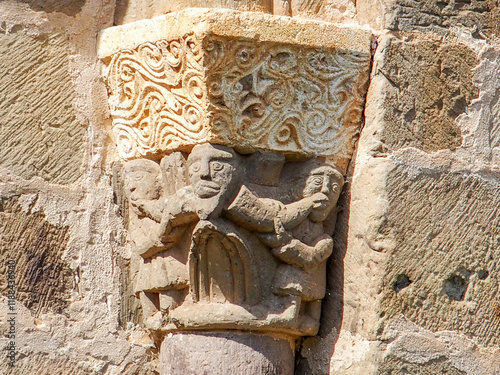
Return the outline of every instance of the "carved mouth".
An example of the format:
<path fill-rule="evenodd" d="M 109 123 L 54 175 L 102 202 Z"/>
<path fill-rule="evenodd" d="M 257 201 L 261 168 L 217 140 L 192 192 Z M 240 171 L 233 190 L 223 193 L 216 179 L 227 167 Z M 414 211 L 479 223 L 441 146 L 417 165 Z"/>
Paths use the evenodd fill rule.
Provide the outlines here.
<path fill-rule="evenodd" d="M 220 190 L 220 186 L 217 184 L 213 182 L 209 181 L 199 181 L 196 185 L 196 191 L 198 195 L 202 198 L 209 198 L 214 196 L 218 194 Z"/>

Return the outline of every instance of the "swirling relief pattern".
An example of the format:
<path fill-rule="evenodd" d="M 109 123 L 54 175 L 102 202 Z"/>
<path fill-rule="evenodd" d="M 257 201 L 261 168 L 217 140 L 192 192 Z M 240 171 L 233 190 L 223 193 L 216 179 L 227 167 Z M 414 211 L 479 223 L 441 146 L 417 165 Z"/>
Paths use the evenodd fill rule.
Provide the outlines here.
<path fill-rule="evenodd" d="M 110 92 L 110 106 L 113 119 L 113 130 L 120 154 L 125 158 L 149 156 L 171 150 L 188 149 L 194 144 L 207 141 L 250 149 L 262 149 L 316 155 L 334 155 L 350 158 L 355 139 L 360 127 L 364 98 L 370 65 L 370 56 L 337 51 L 225 37 L 207 36 L 202 40 L 191 35 L 183 38 L 142 44 L 134 50 L 123 50 L 114 54 L 108 67 L 107 81 Z"/>
<path fill-rule="evenodd" d="M 203 45 L 207 55 L 206 60 L 208 94 L 214 127 L 226 127 L 231 139 L 238 139 L 240 144 L 282 151 L 297 151 L 317 155 L 337 155 L 343 157 L 350 157 L 355 139 L 360 127 L 367 81 L 370 67 L 370 56 L 337 51 L 325 50 L 271 43 L 257 43 L 253 41 L 237 40 L 228 41 L 217 37 L 211 37 L 204 40 Z"/>
<path fill-rule="evenodd" d="M 204 140 L 206 136 L 207 121 L 205 108 L 206 96 L 202 64 L 203 57 L 199 40 L 192 36 L 179 39 L 152 43 L 144 43 L 134 50 L 123 50 L 113 55 L 107 71 L 107 82 L 110 93 L 109 101 L 113 123 L 113 131 L 120 155 L 125 158 L 139 157 L 153 155 L 165 150 L 182 148 L 183 145 Z"/>

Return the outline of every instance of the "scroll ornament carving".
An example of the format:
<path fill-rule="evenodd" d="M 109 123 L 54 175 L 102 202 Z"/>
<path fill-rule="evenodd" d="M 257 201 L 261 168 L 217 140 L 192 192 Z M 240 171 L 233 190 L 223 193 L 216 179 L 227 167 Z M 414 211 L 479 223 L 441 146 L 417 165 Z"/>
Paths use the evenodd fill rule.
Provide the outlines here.
<path fill-rule="evenodd" d="M 174 150 L 189 151 L 194 145 L 209 142 L 238 146 L 240 150 L 253 151 L 258 149 L 312 155 L 334 155 L 350 158 L 361 118 L 365 86 L 369 69 L 369 56 L 333 50 L 323 50 L 307 47 L 210 35 L 202 38 L 193 34 L 175 39 L 144 43 L 133 50 L 123 50 L 114 54 L 108 66 L 107 81 L 110 92 L 110 106 L 113 119 L 113 130 L 120 155 L 125 158 L 148 157 Z"/>
<path fill-rule="evenodd" d="M 336 205 L 343 183 L 343 177 L 335 168 L 320 159 L 311 159 L 300 162 L 285 162 L 283 155 L 261 152 L 242 156 L 229 147 L 205 143 L 195 146 L 188 156 L 180 152 L 174 152 L 164 157 L 160 163 L 145 159 L 129 161 L 123 167 L 124 190 L 129 204 L 129 228 L 135 253 L 140 256 L 136 286 L 136 291 L 141 301 L 145 322 L 150 329 L 164 331 L 203 329 L 241 329 L 284 333 L 294 336 L 316 334 L 319 322 L 321 300 L 325 295 L 326 262 L 333 249 L 333 238 L 325 231 L 324 224 L 334 218 Z"/>

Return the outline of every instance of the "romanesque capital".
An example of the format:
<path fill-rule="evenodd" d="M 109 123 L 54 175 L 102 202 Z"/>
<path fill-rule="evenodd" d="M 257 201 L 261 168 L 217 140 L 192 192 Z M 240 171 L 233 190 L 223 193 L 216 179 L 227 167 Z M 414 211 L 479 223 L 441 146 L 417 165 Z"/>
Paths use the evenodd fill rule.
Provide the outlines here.
<path fill-rule="evenodd" d="M 322 298 L 325 294 L 326 262 L 333 250 L 333 241 L 323 225 L 335 218 L 335 209 L 343 184 L 343 175 L 334 167 L 317 158 L 296 162 L 288 162 L 279 154 L 258 152 L 246 155 L 239 154 L 230 147 L 205 143 L 194 147 L 188 156 L 178 151 L 165 156 L 160 163 L 143 158 L 126 162 L 122 168 L 123 193 L 128 201 L 128 217 L 133 249 L 140 257 L 135 291 L 141 300 L 146 325 L 151 329 L 166 332 L 197 329 L 212 330 L 236 329 L 282 333 L 292 336 L 315 335 L 318 329 Z"/>
<path fill-rule="evenodd" d="M 225 10 L 189 9 L 184 11 L 105 30 L 99 35 L 100 55 L 105 65 L 105 77 L 109 92 L 109 105 L 113 122 L 111 131 L 122 161 L 115 180 L 120 182 L 115 189 L 121 197 L 134 253 L 134 290 L 141 303 L 145 326 L 157 333 L 200 330 L 207 331 L 237 330 L 278 334 L 294 337 L 317 334 L 326 283 L 326 263 L 333 250 L 331 230 L 336 214 L 336 205 L 344 183 L 343 175 L 361 125 L 363 103 L 370 65 L 371 33 L 358 28 L 336 27 L 331 24 L 256 13 Z"/>

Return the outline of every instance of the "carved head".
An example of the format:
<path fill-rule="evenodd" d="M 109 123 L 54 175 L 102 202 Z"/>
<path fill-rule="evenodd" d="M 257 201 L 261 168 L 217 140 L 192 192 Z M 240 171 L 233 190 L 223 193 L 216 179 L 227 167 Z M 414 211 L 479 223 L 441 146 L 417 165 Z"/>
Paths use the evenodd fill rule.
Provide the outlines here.
<path fill-rule="evenodd" d="M 216 201 L 218 206 L 231 203 L 241 184 L 242 178 L 242 165 L 241 158 L 235 151 L 228 147 L 206 143 L 194 147 L 188 158 L 189 174 L 189 180 L 195 194 L 203 200 L 207 200 Z"/>
<path fill-rule="evenodd" d="M 144 200 L 154 200 L 159 198 L 161 193 L 161 188 L 160 179 L 161 173 L 160 166 L 153 161 L 145 159 L 139 159 L 127 162 L 124 167 L 124 180 L 125 194 L 131 201 Z"/>
<path fill-rule="evenodd" d="M 309 217 L 313 222 L 321 222 L 326 219 L 337 203 L 344 181 L 342 174 L 331 166 L 313 159 L 313 160 L 306 162 L 303 173 L 307 171 L 307 176 L 305 176 L 305 185 L 302 193 L 303 197 L 309 197 L 317 193 L 323 193 L 327 198 L 324 202 L 314 207 Z"/>

